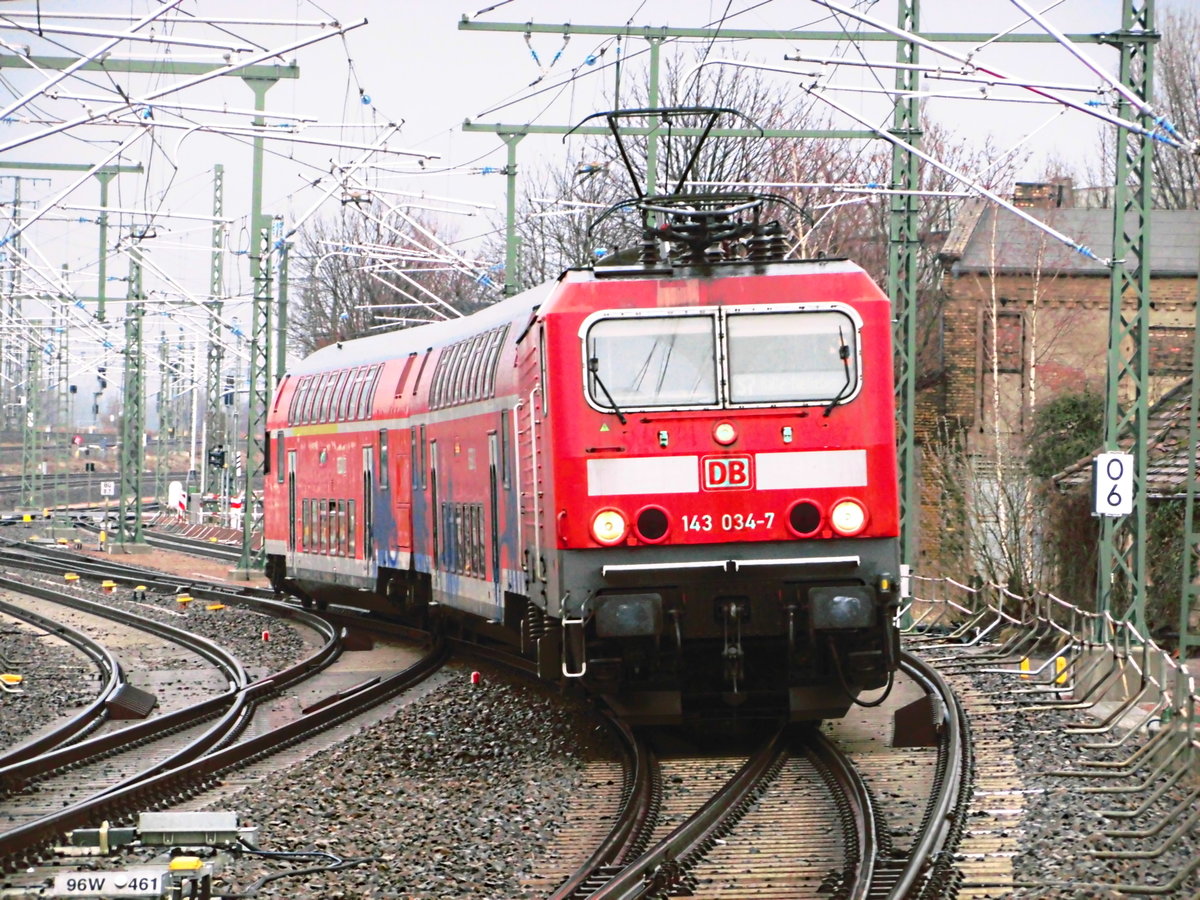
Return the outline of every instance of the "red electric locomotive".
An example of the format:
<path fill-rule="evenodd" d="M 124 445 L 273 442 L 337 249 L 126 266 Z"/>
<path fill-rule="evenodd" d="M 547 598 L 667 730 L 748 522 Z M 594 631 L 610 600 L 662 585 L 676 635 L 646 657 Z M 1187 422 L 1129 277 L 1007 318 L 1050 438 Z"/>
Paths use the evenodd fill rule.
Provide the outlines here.
<path fill-rule="evenodd" d="M 769 198 L 752 195 L 678 195 L 634 198 L 644 217 L 643 244 L 633 257 L 621 252 L 468 317 L 340 343 L 315 352 L 283 380 L 269 414 L 272 466 L 265 489 L 267 572 L 277 588 L 322 603 L 352 597 L 518 643 L 546 678 L 579 680 L 630 720 L 670 722 L 717 716 L 811 719 L 842 715 L 860 691 L 889 684 L 899 651 L 895 626 L 898 516 L 889 301 L 860 267 L 840 259 L 784 261 L 780 226 L 761 219 Z"/>

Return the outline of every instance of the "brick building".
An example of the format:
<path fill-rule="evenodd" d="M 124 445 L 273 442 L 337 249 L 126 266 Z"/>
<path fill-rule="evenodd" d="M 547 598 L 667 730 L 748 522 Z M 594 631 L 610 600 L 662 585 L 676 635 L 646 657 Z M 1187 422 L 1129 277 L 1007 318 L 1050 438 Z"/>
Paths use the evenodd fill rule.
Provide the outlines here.
<path fill-rule="evenodd" d="M 985 473 L 999 456 L 1018 460 L 1031 427 L 1033 410 L 1060 393 L 1088 389 L 1104 395 L 1109 325 L 1109 269 L 1069 248 L 1008 211 L 972 201 L 961 212 L 942 249 L 941 373 L 919 392 L 917 415 L 917 438 L 928 442 L 943 422 L 957 428 L 976 469 Z M 1154 402 L 1190 373 L 1200 242 L 1200 210 L 1154 210 L 1151 221 L 1150 403 Z M 1102 258 L 1111 256 L 1112 209 L 1049 205 L 1071 200 L 1070 189 L 1056 191 L 1048 204 L 1027 209 L 1030 214 L 1086 246 Z M 940 539 L 946 519 L 939 492 L 922 485 L 921 566 L 937 563 L 943 555 Z"/>

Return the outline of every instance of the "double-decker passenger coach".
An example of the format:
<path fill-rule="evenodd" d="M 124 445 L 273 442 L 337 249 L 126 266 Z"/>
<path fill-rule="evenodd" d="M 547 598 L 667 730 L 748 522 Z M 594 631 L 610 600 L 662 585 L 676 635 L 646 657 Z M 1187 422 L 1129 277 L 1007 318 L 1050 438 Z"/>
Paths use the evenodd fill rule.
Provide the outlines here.
<path fill-rule="evenodd" d="M 677 194 L 631 198 L 642 217 L 641 244 L 467 317 L 331 345 L 313 354 L 284 378 L 269 414 L 272 459 L 265 499 L 268 572 L 275 586 L 321 604 L 345 599 L 514 645 L 536 661 L 542 678 L 580 682 L 631 721 L 676 722 L 718 717 L 815 719 L 842 715 L 861 691 L 889 685 L 898 655 L 896 628 L 898 507 L 889 301 L 862 269 L 845 259 L 790 260 L 780 224 L 763 215 L 779 198 L 750 194 Z"/>

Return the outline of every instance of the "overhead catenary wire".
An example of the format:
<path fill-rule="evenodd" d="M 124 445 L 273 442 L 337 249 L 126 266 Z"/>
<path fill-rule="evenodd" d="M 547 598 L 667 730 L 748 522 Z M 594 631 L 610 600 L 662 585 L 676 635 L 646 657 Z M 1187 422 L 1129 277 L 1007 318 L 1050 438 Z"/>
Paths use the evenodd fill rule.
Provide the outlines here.
<path fill-rule="evenodd" d="M 938 54 L 955 60 L 971 68 L 1004 80 L 1012 80 L 1010 76 L 994 66 L 984 66 L 976 64 L 970 55 L 957 52 L 912 32 L 907 31 L 843 5 L 833 0 L 812 0 L 826 7 L 843 13 L 903 40 L 911 42 Z M 1016 84 L 1026 90 L 1048 96 L 1064 105 L 1151 139 L 1180 148 L 1184 145 L 1176 138 L 1147 129 L 1136 123 L 1067 98 L 1056 98 L 1037 87 L 1021 85 L 1018 79 Z"/>

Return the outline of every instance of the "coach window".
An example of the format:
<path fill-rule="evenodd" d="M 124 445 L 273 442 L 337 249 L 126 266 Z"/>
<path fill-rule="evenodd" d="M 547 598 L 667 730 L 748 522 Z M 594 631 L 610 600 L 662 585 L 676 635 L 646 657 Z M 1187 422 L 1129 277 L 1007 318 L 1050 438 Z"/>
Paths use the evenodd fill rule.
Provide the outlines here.
<path fill-rule="evenodd" d="M 728 314 L 726 323 L 729 375 L 729 399 L 731 403 L 828 403 L 845 401 L 857 393 L 860 378 L 858 356 L 858 332 L 855 321 L 846 313 L 838 311 L 797 311 L 787 312 Z"/>
<path fill-rule="evenodd" d="M 298 416 L 301 409 L 304 395 L 307 391 L 307 384 L 309 376 L 302 376 L 298 381 L 294 390 L 288 413 L 288 423 L 293 425 L 298 422 Z"/>
<path fill-rule="evenodd" d="M 500 358 L 503 348 L 504 339 L 509 327 L 506 325 L 492 332 L 488 348 L 485 375 L 484 396 L 490 397 L 494 395 L 496 377 Z"/>
<path fill-rule="evenodd" d="M 309 423 L 317 422 L 318 406 L 321 391 L 327 374 L 323 373 L 313 377 L 309 396 L 306 401 L 304 416 L 304 422 Z"/>
<path fill-rule="evenodd" d="M 348 518 L 345 500 L 338 500 L 337 505 L 338 527 L 338 535 L 337 548 L 338 555 L 344 556 L 348 555 L 349 542 L 348 529 Z"/>
<path fill-rule="evenodd" d="M 338 375 L 338 372 L 329 372 L 322 375 L 320 393 L 315 405 L 314 414 L 315 421 L 322 422 L 329 422 L 330 406 L 330 396 Z"/>
<path fill-rule="evenodd" d="M 471 351 L 472 361 L 467 392 L 467 399 L 474 401 L 483 398 L 487 358 L 487 349 L 490 333 L 482 333 L 473 341 Z"/>
<path fill-rule="evenodd" d="M 443 349 L 439 354 L 438 362 L 434 370 L 428 394 L 428 404 L 431 409 L 439 408 L 442 404 L 442 399 L 444 392 L 446 379 L 448 372 L 449 355 L 447 350 Z M 420 381 L 420 370 L 416 380 Z M 425 364 L 423 360 L 421 370 L 422 372 Z M 425 359 L 428 360 L 428 350 Z"/>
<path fill-rule="evenodd" d="M 388 435 L 386 429 L 380 429 L 379 434 L 379 467 L 378 480 L 380 489 L 388 489 L 389 485 L 388 458 Z"/>
<path fill-rule="evenodd" d="M 349 420 L 355 418 L 355 406 L 352 400 L 352 395 L 354 382 L 359 376 L 360 369 L 351 369 L 347 376 L 346 382 L 340 394 L 338 404 L 339 420 Z"/>
<path fill-rule="evenodd" d="M 275 436 L 276 462 L 276 479 L 277 483 L 283 483 L 285 479 L 285 450 L 284 435 L 283 431 L 276 431 Z"/>
<path fill-rule="evenodd" d="M 611 409 L 614 404 L 620 409 L 665 406 L 712 406 L 717 404 L 717 367 L 714 320 L 710 314 L 666 317 L 624 317 L 598 320 L 587 331 L 585 363 L 589 396 L 593 404 L 602 409 Z"/>
<path fill-rule="evenodd" d="M 340 372 L 331 372 L 323 376 L 321 393 L 317 404 L 316 417 L 319 422 L 332 422 L 332 397 Z"/>
<path fill-rule="evenodd" d="M 303 419 L 304 423 L 313 423 L 316 419 L 316 412 L 320 391 L 325 379 L 325 374 L 313 376 L 311 383 L 308 397 L 306 398 Z"/>
<path fill-rule="evenodd" d="M 418 464 L 419 455 L 418 446 L 418 429 L 415 427 L 410 428 L 410 459 L 411 475 L 410 477 L 411 485 L 414 489 L 420 487 L 420 467 Z"/>
<path fill-rule="evenodd" d="M 420 489 L 427 489 L 427 459 L 426 426 L 421 424 L 420 429 Z"/>
<path fill-rule="evenodd" d="M 365 386 L 358 407 L 358 418 L 368 418 L 370 414 L 373 400 L 382 368 L 382 364 L 378 364 L 369 367 L 365 375 Z"/>
<path fill-rule="evenodd" d="M 348 417 L 354 417 L 354 412 L 357 408 L 364 386 L 365 369 L 360 369 L 356 371 L 355 379 L 348 394 L 347 402 L 348 406 Z"/>
<path fill-rule="evenodd" d="M 463 398 L 462 386 L 464 370 L 469 366 L 469 342 L 461 342 L 451 347 L 452 366 L 446 392 L 443 398 L 444 405 L 452 405 L 460 402 Z"/>
<path fill-rule="evenodd" d="M 304 551 L 312 551 L 312 515 L 311 500 L 305 498 L 302 502 L 302 539 Z"/>
<path fill-rule="evenodd" d="M 500 412 L 499 445 L 499 463 L 502 485 L 507 490 L 510 486 L 510 479 L 508 453 L 509 427 L 509 411 L 505 409 Z"/>
<path fill-rule="evenodd" d="M 354 499 L 347 500 L 348 520 L 348 555 L 353 558 L 356 553 L 356 526 L 355 503 Z"/>
<path fill-rule="evenodd" d="M 328 397 L 328 412 L 327 421 L 339 421 L 344 419 L 343 400 L 348 384 L 353 376 L 353 369 L 339 371 L 332 381 Z"/>

